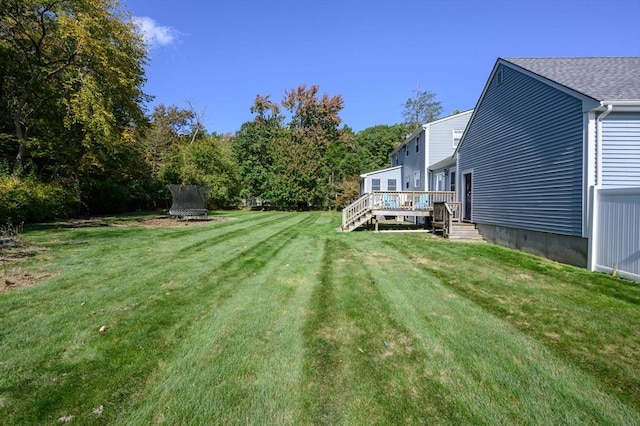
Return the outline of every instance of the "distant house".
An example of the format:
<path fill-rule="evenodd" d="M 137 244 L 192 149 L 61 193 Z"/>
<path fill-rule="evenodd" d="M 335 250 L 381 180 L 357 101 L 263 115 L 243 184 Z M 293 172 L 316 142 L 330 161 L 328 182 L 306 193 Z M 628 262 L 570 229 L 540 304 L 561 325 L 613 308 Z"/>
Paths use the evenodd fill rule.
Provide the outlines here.
<path fill-rule="evenodd" d="M 443 160 L 442 169 L 455 167 L 457 173 L 455 185 L 465 220 L 475 223 L 485 239 L 563 262 L 604 271 L 619 272 L 632 278 L 640 278 L 640 57 L 604 57 L 600 58 L 499 58 L 494 65 L 455 155 Z"/>
<path fill-rule="evenodd" d="M 361 176 L 363 179 L 360 185 L 360 193 L 362 194 L 374 191 L 396 191 L 401 190 L 402 176 L 402 167 L 400 166 L 385 169 L 363 174 Z"/>
<path fill-rule="evenodd" d="M 391 168 L 362 174 L 363 181 L 361 187 L 361 194 L 377 190 L 393 190 L 388 187 L 388 182 L 395 180 L 397 191 L 449 191 L 451 186 L 451 177 L 455 183 L 455 170 L 452 176 L 442 171 L 438 174 L 429 173 L 428 166 L 452 155 L 471 116 L 472 111 L 467 111 L 422 125 L 406 138 L 391 154 Z"/>

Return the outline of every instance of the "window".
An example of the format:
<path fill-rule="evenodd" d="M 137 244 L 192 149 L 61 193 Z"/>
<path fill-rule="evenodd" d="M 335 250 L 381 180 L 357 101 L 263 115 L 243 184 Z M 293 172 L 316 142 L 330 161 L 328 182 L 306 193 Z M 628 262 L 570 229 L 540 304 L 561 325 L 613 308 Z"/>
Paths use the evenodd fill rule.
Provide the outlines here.
<path fill-rule="evenodd" d="M 396 179 L 388 179 L 387 184 L 387 190 L 391 191 L 395 191 L 397 188 Z"/>
<path fill-rule="evenodd" d="M 456 188 L 456 173 L 455 171 L 451 171 L 450 174 L 450 191 L 451 191 L 455 192 Z"/>
<path fill-rule="evenodd" d="M 415 150 L 417 154 L 419 152 L 420 142 L 420 138 L 419 135 L 416 139 L 416 146 Z"/>
<path fill-rule="evenodd" d="M 464 130 L 454 129 L 452 132 L 452 144 L 453 148 L 456 148 L 458 145 L 462 137 Z"/>
<path fill-rule="evenodd" d="M 398 165 L 399 160 L 398 157 L 398 153 L 396 153 L 395 156 L 395 165 Z"/>
<path fill-rule="evenodd" d="M 414 172 L 414 187 L 417 188 L 420 186 L 420 172 L 419 170 Z"/>
<path fill-rule="evenodd" d="M 372 179 L 372 191 L 379 191 L 380 189 L 380 179 Z"/>
<path fill-rule="evenodd" d="M 498 86 L 502 85 L 504 81 L 503 69 L 502 68 L 498 70 L 496 77 L 496 82 Z"/>
<path fill-rule="evenodd" d="M 410 178 L 408 175 L 406 178 L 406 183 L 405 181 L 406 187 L 406 189 L 409 189 L 410 185 Z"/>
<path fill-rule="evenodd" d="M 410 155 L 409 154 L 409 152 L 408 145 L 405 145 L 404 148 L 406 156 Z"/>

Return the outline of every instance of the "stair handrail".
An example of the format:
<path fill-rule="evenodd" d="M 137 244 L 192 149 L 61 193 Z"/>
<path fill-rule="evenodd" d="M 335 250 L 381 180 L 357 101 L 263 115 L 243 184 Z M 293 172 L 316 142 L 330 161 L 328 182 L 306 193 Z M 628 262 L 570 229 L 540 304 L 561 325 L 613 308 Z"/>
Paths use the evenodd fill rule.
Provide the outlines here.
<path fill-rule="evenodd" d="M 443 236 L 446 238 L 450 235 L 453 224 L 452 225 L 453 219 L 453 211 L 451 207 L 448 202 L 447 204 L 445 201 L 444 206 L 445 208 L 443 212 L 444 214 L 444 219 Z"/>
<path fill-rule="evenodd" d="M 457 222 L 461 222 L 461 209 L 462 203 L 460 202 L 448 202 L 447 204 L 450 208 L 452 212 L 453 220 Z"/>
<path fill-rule="evenodd" d="M 350 225 L 354 223 L 371 210 L 371 193 L 366 193 L 356 200 L 347 206 L 342 210 L 342 228 L 343 230 L 347 229 Z"/>

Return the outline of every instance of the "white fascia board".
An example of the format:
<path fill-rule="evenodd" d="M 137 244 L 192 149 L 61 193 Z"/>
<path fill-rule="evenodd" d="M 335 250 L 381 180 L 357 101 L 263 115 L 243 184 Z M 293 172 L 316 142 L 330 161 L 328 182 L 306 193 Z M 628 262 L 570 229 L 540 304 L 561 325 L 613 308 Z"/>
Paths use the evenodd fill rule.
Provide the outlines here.
<path fill-rule="evenodd" d="M 421 127 L 426 128 L 452 119 L 462 117 L 460 116 L 471 114 L 473 113 L 473 109 L 462 112 L 445 117 L 431 122 L 426 123 Z"/>
<path fill-rule="evenodd" d="M 599 106 L 593 109 L 595 111 L 605 111 L 608 105 L 612 105 L 614 112 L 640 112 L 640 100 L 604 100 L 600 102 Z"/>
<path fill-rule="evenodd" d="M 429 166 L 428 167 L 429 170 L 435 170 L 443 168 L 447 168 L 455 165 L 457 157 L 454 155 L 455 156 L 448 157 L 440 161 Z"/>
<path fill-rule="evenodd" d="M 382 169 L 370 172 L 363 174 L 360 175 L 360 177 L 365 178 L 369 177 L 373 175 L 388 172 L 396 169 L 400 169 L 404 166 L 401 165 L 400 166 L 396 166 L 384 169 Z"/>

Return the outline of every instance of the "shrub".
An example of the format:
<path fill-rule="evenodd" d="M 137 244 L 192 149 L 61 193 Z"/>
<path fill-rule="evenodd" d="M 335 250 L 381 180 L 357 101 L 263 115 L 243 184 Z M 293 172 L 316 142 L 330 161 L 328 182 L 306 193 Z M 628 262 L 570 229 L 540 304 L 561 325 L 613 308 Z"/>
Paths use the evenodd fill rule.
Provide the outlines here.
<path fill-rule="evenodd" d="M 0 174 L 0 223 L 38 222 L 53 219 L 66 217 L 72 212 L 75 201 L 73 192 L 54 182 L 48 183 L 41 182 L 34 177 L 22 177 Z"/>

